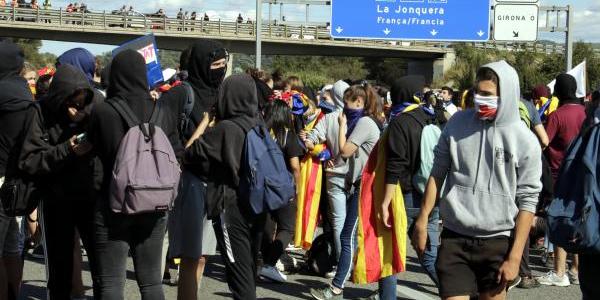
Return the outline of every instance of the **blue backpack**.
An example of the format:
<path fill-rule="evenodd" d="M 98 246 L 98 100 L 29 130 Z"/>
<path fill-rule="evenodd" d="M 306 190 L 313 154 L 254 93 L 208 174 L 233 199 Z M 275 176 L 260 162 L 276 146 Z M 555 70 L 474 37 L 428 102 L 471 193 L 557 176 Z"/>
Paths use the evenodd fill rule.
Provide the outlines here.
<path fill-rule="evenodd" d="M 246 136 L 245 147 L 243 153 L 240 171 L 240 177 L 239 192 L 240 198 L 248 201 L 254 213 L 258 214 L 268 211 L 273 211 L 279 209 L 294 200 L 296 192 L 293 177 L 287 168 L 282 150 L 272 137 L 264 126 L 259 125 L 249 130 Z"/>
<path fill-rule="evenodd" d="M 577 253 L 600 253 L 600 184 L 600 162 L 599 157 L 600 151 L 600 125 L 595 125 L 579 135 L 571 145 L 564 159 L 555 188 L 554 198 L 547 209 L 550 240 L 567 251 Z"/>

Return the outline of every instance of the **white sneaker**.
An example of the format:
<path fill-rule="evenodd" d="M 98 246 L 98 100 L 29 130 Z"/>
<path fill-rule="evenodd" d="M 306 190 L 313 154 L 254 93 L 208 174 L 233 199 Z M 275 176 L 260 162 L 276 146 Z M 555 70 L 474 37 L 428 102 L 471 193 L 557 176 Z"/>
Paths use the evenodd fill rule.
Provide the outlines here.
<path fill-rule="evenodd" d="M 543 285 L 555 286 L 564 287 L 570 286 L 570 282 L 568 277 L 565 273 L 562 277 L 557 276 L 557 275 L 554 271 L 550 271 L 550 272 L 543 276 L 537 278 L 538 282 Z"/>
<path fill-rule="evenodd" d="M 283 283 L 287 281 L 287 275 L 283 274 L 278 270 L 275 267 L 267 265 L 263 265 L 260 271 L 259 272 L 259 276 L 263 277 L 270 280 Z"/>
<path fill-rule="evenodd" d="M 333 269 L 325 274 L 325 278 L 329 279 L 333 279 L 335 277 L 337 270 L 337 266 L 334 266 Z"/>

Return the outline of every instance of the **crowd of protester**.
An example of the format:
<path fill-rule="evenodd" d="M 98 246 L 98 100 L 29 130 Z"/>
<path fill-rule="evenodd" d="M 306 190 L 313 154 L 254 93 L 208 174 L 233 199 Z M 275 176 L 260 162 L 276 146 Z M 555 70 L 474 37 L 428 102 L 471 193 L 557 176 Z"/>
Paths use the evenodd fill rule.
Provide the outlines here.
<path fill-rule="evenodd" d="M 89 263 L 95 299 L 123 299 L 129 253 L 142 299 L 164 299 L 165 260 L 179 259 L 178 299 L 196 299 L 207 256 L 219 253 L 226 268 L 227 283 L 234 299 L 256 299 L 256 280 L 265 280 L 286 284 L 288 271 L 298 264 L 288 253 L 292 248 L 309 250 L 310 269 L 332 280 L 327 284 L 310 288 L 314 299 L 342 299 L 347 280 L 361 282 L 360 259 L 383 249 L 396 249 L 393 261 L 401 257 L 400 267 L 391 262 L 367 280 L 378 283 L 378 289 L 368 299 L 396 299 L 397 273 L 404 271 L 407 244 L 415 248 L 421 266 L 444 299 L 504 299 L 511 287 L 534 288 L 544 285 L 566 286 L 579 283 L 584 299 L 599 299 L 599 252 L 574 253 L 568 268 L 566 250 L 549 242 L 557 229 L 547 225 L 547 208 L 552 201 L 555 183 L 561 180 L 561 169 L 571 143 L 600 120 L 600 90 L 585 99 L 576 97 L 577 83 L 569 74 L 558 74 L 553 93 L 544 84 L 522 94 L 516 70 L 503 60 L 480 66 L 472 89 L 458 92 L 447 86 L 432 90 L 421 76 L 403 76 L 390 86 L 341 79 L 314 91 L 303 85 L 301 78 L 252 69 L 226 78 L 228 53 L 220 43 L 208 40 L 195 43 L 182 53 L 178 72 L 165 72 L 165 82 L 151 90 L 147 83 L 145 59 L 133 49 L 120 52 L 102 70 L 91 52 L 77 47 L 59 56 L 56 65 L 39 70 L 29 67 L 21 49 L 7 40 L 0 42 L 0 185 L 21 176 L 29 178 L 44 195 L 38 207 L 24 216 L 11 216 L 4 204 L 0 212 L 0 299 L 18 299 L 25 254 L 42 244 L 47 266 L 49 299 L 82 299 L 80 240 Z M 146 212 L 135 206 L 115 207 L 117 178 L 124 149 L 137 142 L 130 138 L 133 129 L 142 132 L 141 145 L 163 134 L 168 145 L 167 160 L 181 167 L 177 184 L 154 189 L 132 186 L 127 193 L 153 198 L 168 204 Z M 241 191 L 246 179 L 249 135 L 259 127 L 275 144 L 289 176 L 295 181 L 295 198 L 279 207 L 258 212 Z M 536 279 L 531 273 L 529 249 L 541 248 L 553 258 L 552 271 Z M 365 223 L 382 236 L 391 231 L 395 238 L 380 238 L 381 246 L 368 247 Z M 328 245 L 325 261 L 315 258 L 323 245 Z M 323 233 L 317 237 L 315 227 L 320 227 Z"/>

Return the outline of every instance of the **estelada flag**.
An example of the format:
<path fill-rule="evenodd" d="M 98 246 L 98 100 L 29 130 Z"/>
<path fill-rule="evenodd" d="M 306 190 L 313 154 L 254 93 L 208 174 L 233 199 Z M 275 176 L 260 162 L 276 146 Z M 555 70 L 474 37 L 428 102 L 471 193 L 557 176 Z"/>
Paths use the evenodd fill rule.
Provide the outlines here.
<path fill-rule="evenodd" d="M 310 249 L 313 240 L 316 227 L 319 217 L 319 210 L 322 186 L 323 171 L 322 162 L 312 155 L 319 153 L 325 149 L 324 144 L 316 145 L 312 153 L 308 153 L 301 162 L 300 180 L 297 192 L 297 202 L 296 223 L 294 239 L 294 243 L 296 247 L 301 247 L 306 250 Z M 321 115 L 306 126 L 305 130 L 310 131 L 323 115 Z"/>
<path fill-rule="evenodd" d="M 407 235 L 407 220 L 402 192 L 399 183 L 396 187 L 390 207 L 390 213 L 392 226 L 390 229 L 386 228 L 379 213 L 379 208 L 383 202 L 385 193 L 385 167 L 387 162 L 386 147 L 388 136 L 387 130 L 371 153 L 362 174 L 360 191 L 357 234 L 358 234 L 358 249 L 355 262 L 353 281 L 358 284 L 373 283 L 382 278 L 405 271 Z"/>

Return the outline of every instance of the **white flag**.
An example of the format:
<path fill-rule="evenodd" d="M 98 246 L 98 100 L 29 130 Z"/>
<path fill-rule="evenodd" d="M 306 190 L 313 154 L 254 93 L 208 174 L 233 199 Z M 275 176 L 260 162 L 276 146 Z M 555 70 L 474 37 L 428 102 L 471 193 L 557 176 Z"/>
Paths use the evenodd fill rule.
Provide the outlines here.
<path fill-rule="evenodd" d="M 575 78 L 577 85 L 576 97 L 581 98 L 586 97 L 586 62 L 585 60 L 567 73 Z M 557 80 L 553 80 L 552 82 L 547 85 L 550 89 L 553 94 L 554 91 L 554 87 Z"/>

